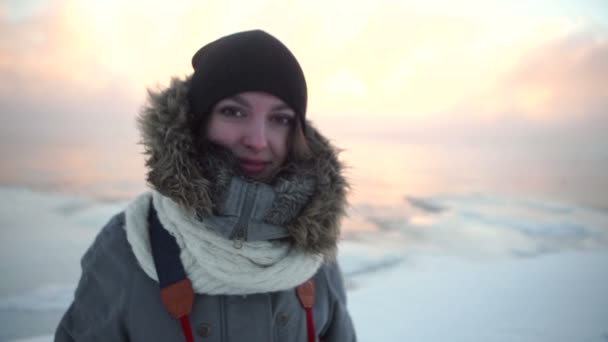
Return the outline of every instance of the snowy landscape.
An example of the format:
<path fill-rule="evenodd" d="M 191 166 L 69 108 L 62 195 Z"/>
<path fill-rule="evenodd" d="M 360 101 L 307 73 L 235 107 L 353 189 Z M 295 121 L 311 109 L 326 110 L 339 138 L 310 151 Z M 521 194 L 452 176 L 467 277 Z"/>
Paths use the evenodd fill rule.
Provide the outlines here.
<path fill-rule="evenodd" d="M 80 259 L 103 225 L 146 188 L 146 159 L 136 118 L 146 100 L 146 89 L 159 90 L 170 84 L 171 77 L 186 77 L 192 73 L 192 56 L 201 46 L 225 34 L 261 28 L 279 38 L 295 54 L 307 77 L 306 116 L 338 149 L 350 187 L 348 216 L 343 223 L 338 259 L 345 277 L 349 308 L 360 342 L 608 342 L 608 64 L 608 0 L 479 1 L 475 0 L 280 1 L 12 0 L 0 2 L 0 258 L 0 342 L 49 342 L 72 297 L 80 276 Z"/>
<path fill-rule="evenodd" d="M 608 212 L 600 209 L 534 199 L 482 194 L 451 194 L 432 197 L 404 196 L 403 205 L 385 206 L 358 204 L 353 206 L 345 223 L 339 258 L 345 276 L 350 310 L 360 341 L 557 341 L 608 342 Z M 39 342 L 51 341 L 55 326 L 70 302 L 79 276 L 79 259 L 103 224 L 128 202 L 105 202 L 64 194 L 36 192 L 14 187 L 2 187 L 0 191 L 1 260 L 0 273 L 4 275 L 0 290 L 0 341 Z"/>

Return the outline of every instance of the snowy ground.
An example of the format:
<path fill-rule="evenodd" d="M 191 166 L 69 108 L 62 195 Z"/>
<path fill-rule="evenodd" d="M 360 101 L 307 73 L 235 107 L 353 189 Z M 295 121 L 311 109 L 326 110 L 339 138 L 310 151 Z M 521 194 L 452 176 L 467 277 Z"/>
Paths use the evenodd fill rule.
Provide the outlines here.
<path fill-rule="evenodd" d="M 466 194 L 430 198 L 406 197 L 402 205 L 391 207 L 355 205 L 345 226 L 347 234 L 340 246 L 340 260 L 346 278 L 349 295 L 349 307 L 355 323 L 360 341 L 523 341 L 538 342 L 547 341 L 608 342 L 608 211 L 531 199 L 519 199 L 496 195 Z M 123 207 L 126 203 L 101 203 L 76 197 L 38 193 L 16 188 L 0 188 L 0 302 L 0 341 L 41 342 L 52 341 L 53 329 L 70 301 L 79 273 L 78 260 L 104 222 Z"/>

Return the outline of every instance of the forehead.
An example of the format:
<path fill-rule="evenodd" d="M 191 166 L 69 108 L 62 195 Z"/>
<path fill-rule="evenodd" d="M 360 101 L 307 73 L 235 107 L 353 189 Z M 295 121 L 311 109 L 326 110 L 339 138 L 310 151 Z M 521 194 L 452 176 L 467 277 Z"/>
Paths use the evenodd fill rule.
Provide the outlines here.
<path fill-rule="evenodd" d="M 274 95 L 265 92 L 257 91 L 249 91 L 245 92 L 242 92 L 228 97 L 218 102 L 218 104 L 225 102 L 235 102 L 244 106 L 249 107 L 266 107 L 274 109 L 278 109 L 289 110 L 293 111 L 293 109 L 287 105 L 284 101 Z"/>

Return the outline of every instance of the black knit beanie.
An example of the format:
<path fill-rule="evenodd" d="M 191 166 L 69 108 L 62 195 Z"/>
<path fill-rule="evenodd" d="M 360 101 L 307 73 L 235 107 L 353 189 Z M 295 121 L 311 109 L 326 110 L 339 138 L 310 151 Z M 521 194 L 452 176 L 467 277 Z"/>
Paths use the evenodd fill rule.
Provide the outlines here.
<path fill-rule="evenodd" d="M 225 98 L 246 91 L 263 91 L 278 97 L 295 111 L 303 129 L 305 129 L 305 118 L 307 102 L 307 87 L 303 72 L 295 57 L 284 44 L 270 34 L 260 30 L 253 30 L 236 33 L 223 37 L 204 46 L 195 53 L 192 59 L 192 65 L 195 70 L 191 80 L 191 84 L 187 95 L 195 122 L 199 127 L 206 119 L 215 104 Z"/>

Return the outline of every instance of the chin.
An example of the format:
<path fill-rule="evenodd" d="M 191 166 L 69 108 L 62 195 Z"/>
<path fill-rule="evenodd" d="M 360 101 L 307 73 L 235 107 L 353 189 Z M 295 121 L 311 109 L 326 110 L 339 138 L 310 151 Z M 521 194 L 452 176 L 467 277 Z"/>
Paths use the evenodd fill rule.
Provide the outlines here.
<path fill-rule="evenodd" d="M 257 174 L 246 174 L 249 178 L 255 181 L 266 183 L 270 183 L 278 173 L 278 170 L 270 170 L 272 171 L 266 170 Z"/>
<path fill-rule="evenodd" d="M 265 183 L 269 183 L 272 181 L 273 177 L 273 175 L 263 174 L 260 174 L 256 175 L 249 175 L 249 176 L 252 180 Z"/>

